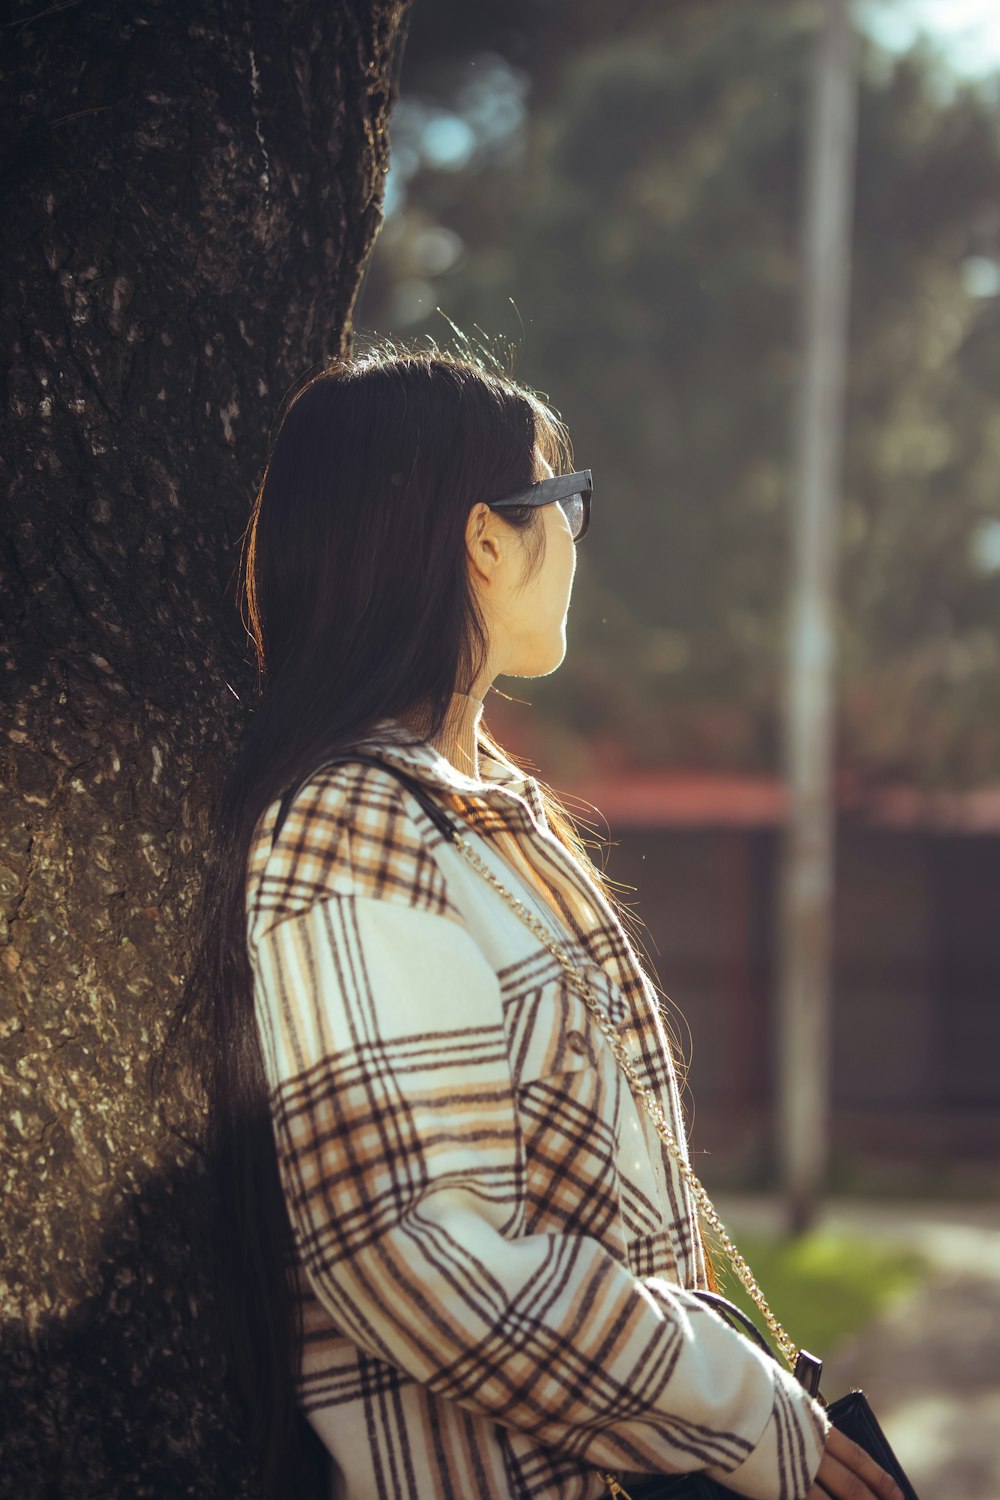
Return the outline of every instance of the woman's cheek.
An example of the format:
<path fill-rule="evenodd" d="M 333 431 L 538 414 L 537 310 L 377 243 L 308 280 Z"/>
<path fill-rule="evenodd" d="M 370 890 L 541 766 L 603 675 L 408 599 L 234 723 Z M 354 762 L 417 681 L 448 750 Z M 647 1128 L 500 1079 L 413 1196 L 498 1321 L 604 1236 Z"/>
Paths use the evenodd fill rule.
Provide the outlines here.
<path fill-rule="evenodd" d="M 577 561 L 576 548 L 576 543 L 571 540 L 570 545 L 571 550 L 569 555 L 568 574 L 566 583 L 565 602 L 565 610 L 568 610 L 574 585 Z"/>

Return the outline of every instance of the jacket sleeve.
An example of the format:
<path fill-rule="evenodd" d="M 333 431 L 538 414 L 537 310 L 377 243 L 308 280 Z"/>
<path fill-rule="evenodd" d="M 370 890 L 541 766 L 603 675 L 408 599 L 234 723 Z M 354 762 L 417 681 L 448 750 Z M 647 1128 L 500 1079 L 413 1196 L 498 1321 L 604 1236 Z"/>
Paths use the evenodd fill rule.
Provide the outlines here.
<path fill-rule="evenodd" d="M 788 1374 L 684 1290 L 658 1277 L 637 1278 L 594 1238 L 523 1232 L 523 1156 L 497 975 L 455 913 L 413 898 L 417 885 L 383 880 L 376 896 L 366 873 L 379 866 L 375 836 L 340 826 L 335 872 L 306 909 L 281 918 L 251 942 L 257 1016 L 268 1076 L 280 1172 L 299 1253 L 315 1293 L 345 1336 L 449 1400 L 610 1470 L 662 1472 L 701 1469 L 743 1494 L 765 1500 L 794 1500 L 807 1492 L 821 1455 L 828 1420 Z M 399 856 L 401 829 L 411 828 L 415 869 L 420 833 L 408 820 L 393 826 L 393 857 Z"/>

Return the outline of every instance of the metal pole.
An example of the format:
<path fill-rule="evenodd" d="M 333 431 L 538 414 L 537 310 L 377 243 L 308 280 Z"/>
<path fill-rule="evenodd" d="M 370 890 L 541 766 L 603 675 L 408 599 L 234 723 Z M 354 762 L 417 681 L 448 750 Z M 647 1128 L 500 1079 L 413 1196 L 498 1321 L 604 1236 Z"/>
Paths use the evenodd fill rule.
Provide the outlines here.
<path fill-rule="evenodd" d="M 834 843 L 835 817 L 832 797 L 835 646 L 835 583 L 849 292 L 849 263 L 856 124 L 856 43 L 849 0 L 825 0 L 816 58 L 806 170 L 802 298 L 803 377 L 798 400 L 793 469 L 792 572 L 789 607 L 785 757 L 790 803 L 782 854 L 779 919 L 779 989 L 780 1157 L 792 1232 L 800 1232 L 813 1221 L 825 1173 L 827 1153 Z"/>

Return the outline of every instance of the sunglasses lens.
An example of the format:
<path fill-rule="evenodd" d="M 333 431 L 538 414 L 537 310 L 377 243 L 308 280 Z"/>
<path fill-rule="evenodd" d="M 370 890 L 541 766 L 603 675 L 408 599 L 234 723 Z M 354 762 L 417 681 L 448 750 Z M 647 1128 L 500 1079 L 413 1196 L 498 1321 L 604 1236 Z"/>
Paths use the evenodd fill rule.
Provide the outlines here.
<path fill-rule="evenodd" d="M 572 536 L 575 539 L 579 537 L 583 527 L 585 515 L 585 508 L 583 496 L 578 493 L 562 499 L 559 502 L 565 513 L 569 522 Z"/>

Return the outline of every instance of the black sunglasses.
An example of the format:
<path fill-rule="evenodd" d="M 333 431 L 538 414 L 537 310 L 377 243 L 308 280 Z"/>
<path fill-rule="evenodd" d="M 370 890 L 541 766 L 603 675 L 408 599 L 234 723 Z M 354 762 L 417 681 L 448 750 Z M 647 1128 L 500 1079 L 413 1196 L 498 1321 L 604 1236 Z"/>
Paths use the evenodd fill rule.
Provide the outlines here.
<path fill-rule="evenodd" d="M 520 506 L 540 506 L 558 501 L 567 517 L 574 541 L 579 541 L 585 536 L 589 526 L 593 487 L 590 469 L 569 474 L 554 476 L 539 482 L 522 491 L 487 503 L 492 510 Z"/>

